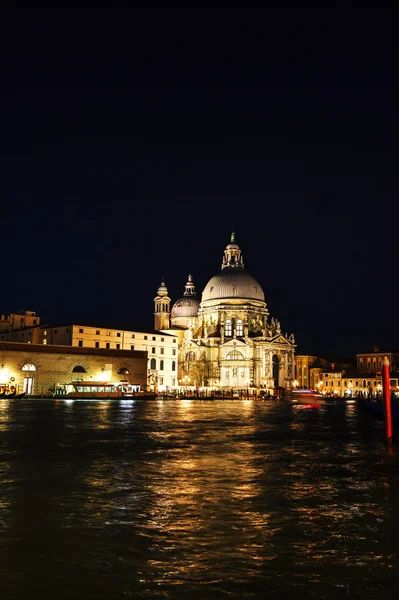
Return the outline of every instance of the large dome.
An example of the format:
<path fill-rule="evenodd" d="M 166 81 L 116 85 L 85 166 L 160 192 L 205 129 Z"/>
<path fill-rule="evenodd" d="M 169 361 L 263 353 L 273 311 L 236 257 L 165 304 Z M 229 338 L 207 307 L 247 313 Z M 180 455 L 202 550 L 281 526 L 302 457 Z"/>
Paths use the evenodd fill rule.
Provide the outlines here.
<path fill-rule="evenodd" d="M 202 302 L 209 300 L 220 299 L 233 298 L 252 299 L 265 302 L 264 292 L 258 282 L 248 273 L 244 269 L 231 267 L 223 268 L 221 272 L 210 279 L 205 288 L 202 295 Z"/>

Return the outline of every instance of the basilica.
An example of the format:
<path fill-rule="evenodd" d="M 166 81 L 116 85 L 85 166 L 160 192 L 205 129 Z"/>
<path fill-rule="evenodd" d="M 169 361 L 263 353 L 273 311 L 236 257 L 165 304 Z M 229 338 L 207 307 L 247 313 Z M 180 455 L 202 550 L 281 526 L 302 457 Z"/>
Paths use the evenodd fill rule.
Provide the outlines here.
<path fill-rule="evenodd" d="M 184 294 L 172 306 L 166 285 L 163 280 L 155 297 L 154 330 L 163 330 L 178 337 L 178 376 L 180 385 L 213 390 L 241 390 L 250 388 L 272 393 L 277 388 L 291 388 L 294 380 L 294 358 L 295 344 L 294 335 L 283 334 L 279 320 L 270 317 L 262 288 L 259 284 L 245 269 L 242 255 L 233 232 L 230 242 L 225 248 L 220 272 L 209 280 L 202 293 L 201 301 L 197 296 L 192 276 L 188 276 Z"/>

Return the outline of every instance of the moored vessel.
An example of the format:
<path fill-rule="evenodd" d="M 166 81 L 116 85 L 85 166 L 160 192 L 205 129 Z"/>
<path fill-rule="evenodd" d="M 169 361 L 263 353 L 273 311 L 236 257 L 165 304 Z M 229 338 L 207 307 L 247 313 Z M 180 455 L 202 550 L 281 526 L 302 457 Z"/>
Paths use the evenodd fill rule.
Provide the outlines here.
<path fill-rule="evenodd" d="M 139 385 L 135 385 L 118 382 L 104 382 L 80 381 L 74 382 L 58 387 L 55 392 L 54 397 L 58 398 L 75 399 L 101 400 L 133 399 L 135 398 L 156 399 L 157 393 L 148 392 L 141 390 Z"/>

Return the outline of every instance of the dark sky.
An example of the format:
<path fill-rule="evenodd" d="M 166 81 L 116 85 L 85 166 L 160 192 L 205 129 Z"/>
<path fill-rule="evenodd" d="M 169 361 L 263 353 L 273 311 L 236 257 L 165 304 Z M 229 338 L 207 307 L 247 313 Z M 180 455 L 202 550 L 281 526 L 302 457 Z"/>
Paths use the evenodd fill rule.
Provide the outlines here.
<path fill-rule="evenodd" d="M 192 273 L 199 293 L 220 267 L 223 251 L 234 228 L 248 270 L 262 285 L 271 314 L 280 320 L 284 331 L 296 333 L 297 352 L 353 354 L 378 344 L 399 347 L 399 325 L 397 316 L 398 140 L 398 38 L 394 11 L 352 8 L 350 2 L 339 8 L 261 9 L 246 5 L 221 9 L 200 4 L 185 9 L 151 3 L 146 10 L 134 10 L 131 3 L 109 3 L 107 8 L 33 7 L 13 1 L 2 12 L 0 121 L 2 290 L 1 313 L 21 308 L 36 310 L 44 322 L 89 321 L 147 328 L 153 325 L 153 298 L 163 276 L 173 300 L 182 294 L 188 273 Z"/>

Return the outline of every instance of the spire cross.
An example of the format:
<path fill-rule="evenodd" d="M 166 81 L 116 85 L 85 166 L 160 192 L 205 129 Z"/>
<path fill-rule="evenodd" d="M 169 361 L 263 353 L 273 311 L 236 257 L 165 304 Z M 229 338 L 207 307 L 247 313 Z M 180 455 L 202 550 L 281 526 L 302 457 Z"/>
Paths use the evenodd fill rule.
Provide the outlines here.
<path fill-rule="evenodd" d="M 235 241 L 235 234 L 234 230 L 231 234 L 231 243 L 234 243 Z"/>

